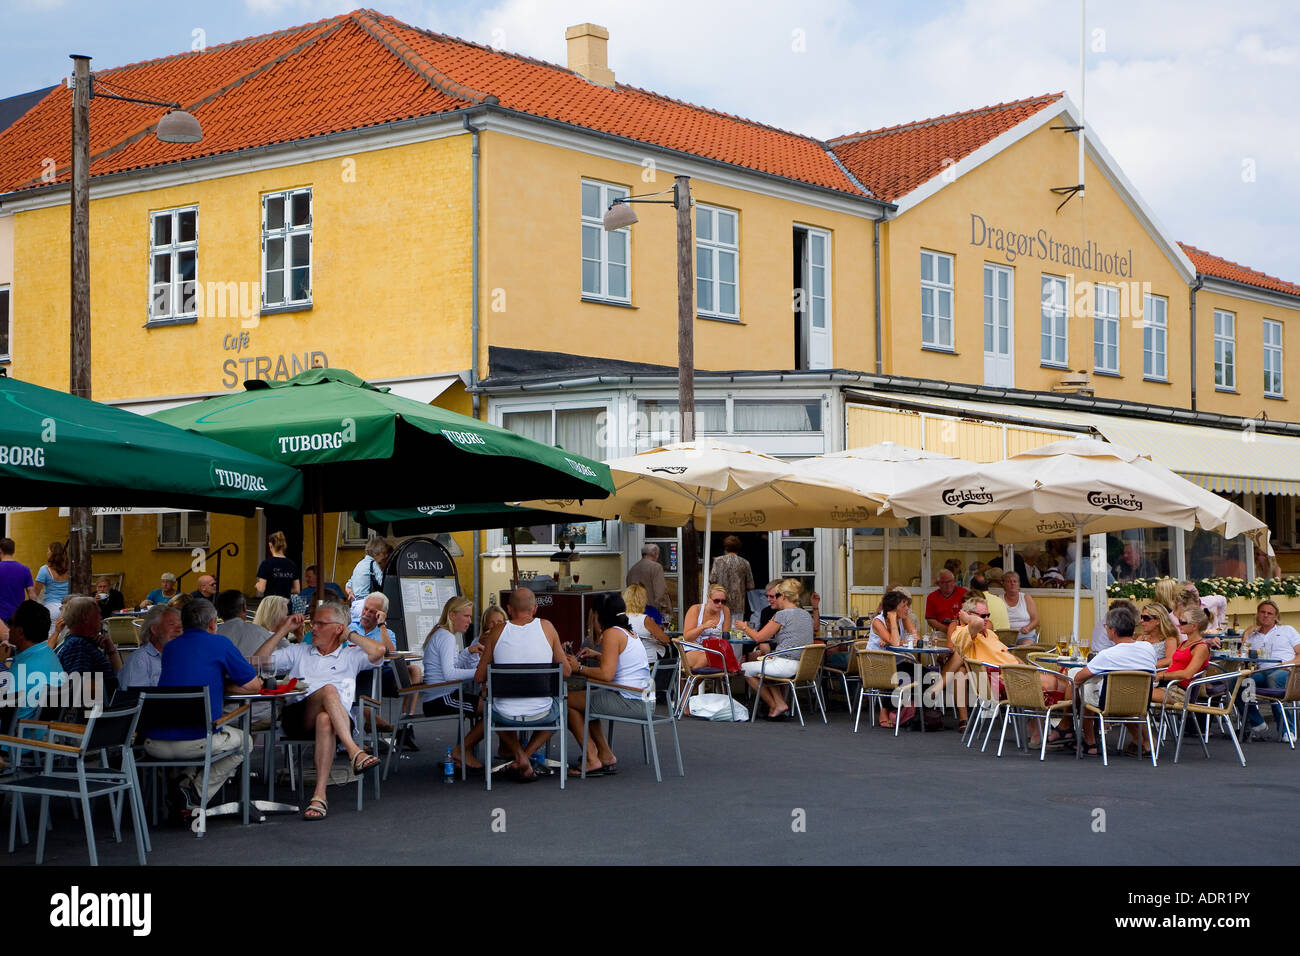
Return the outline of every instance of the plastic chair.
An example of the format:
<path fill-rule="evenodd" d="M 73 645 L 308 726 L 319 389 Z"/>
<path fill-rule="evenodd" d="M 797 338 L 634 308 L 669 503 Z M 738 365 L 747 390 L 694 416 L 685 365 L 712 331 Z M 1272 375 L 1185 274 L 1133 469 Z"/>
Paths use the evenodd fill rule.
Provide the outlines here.
<path fill-rule="evenodd" d="M 558 732 L 560 739 L 560 788 L 564 790 L 567 773 L 567 690 L 561 663 L 489 665 L 486 684 L 487 696 L 484 716 L 485 726 L 484 741 L 490 757 L 494 732 L 500 732 L 552 730 Z M 553 702 L 546 716 L 533 720 L 517 720 L 497 714 L 494 707 L 494 701 L 513 698 L 548 698 Z M 484 760 L 489 769 L 485 773 L 487 791 L 492 790 L 492 774 L 489 760 Z"/>
<path fill-rule="evenodd" d="M 857 712 L 854 724 L 854 733 L 858 732 L 864 701 L 871 700 L 871 723 L 875 723 L 877 702 L 897 697 L 901 701 L 902 695 L 915 689 L 917 685 L 914 681 L 901 684 L 897 681 L 898 658 L 888 651 L 868 650 L 864 647 L 857 651 L 859 677 L 861 682 Z M 898 736 L 901 720 L 895 719 L 894 735 Z"/>
<path fill-rule="evenodd" d="M 1115 725 L 1139 724 L 1145 727 L 1153 766 L 1157 766 L 1157 753 L 1149 718 L 1153 674 L 1145 671 L 1113 671 L 1094 676 L 1104 680 L 1103 702 L 1100 706 L 1089 703 L 1084 703 L 1084 713 L 1097 715 L 1099 722 L 1098 739 L 1100 743 L 1104 766 L 1108 766 L 1106 738 L 1108 720 Z"/>
<path fill-rule="evenodd" d="M 654 729 L 659 724 L 668 723 L 672 730 L 679 775 L 684 777 L 684 769 L 676 724 L 676 716 L 670 701 L 665 717 L 655 715 L 656 683 L 655 675 L 664 674 L 666 679 L 675 682 L 679 661 L 660 662 L 652 674 L 650 686 L 644 690 L 632 687 L 587 679 L 588 692 L 586 713 L 587 721 L 584 725 L 581 778 L 586 778 L 585 758 L 589 737 L 589 722 L 597 719 L 635 724 L 642 727 L 643 743 L 648 745 L 649 754 L 652 759 L 657 782 L 662 782 L 657 746 Z M 639 693 L 645 712 L 643 717 L 631 717 L 600 712 L 593 704 L 590 691 L 593 687 L 608 689 L 612 691 L 626 691 Z"/>
<path fill-rule="evenodd" d="M 802 726 L 804 726 L 801 710 L 796 693 L 800 687 L 810 688 L 822 714 L 824 724 L 828 722 L 818 685 L 818 674 L 826 648 L 826 644 L 813 644 L 774 651 L 760 659 L 759 685 L 756 693 L 760 698 L 764 683 L 787 686 L 790 690 L 796 712 Z M 797 652 L 799 656 L 797 672 L 793 677 L 777 677 L 766 672 L 767 662 L 774 658 L 791 656 Z M 757 699 L 750 715 L 751 724 L 759 707 Z"/>
<path fill-rule="evenodd" d="M 997 756 L 1001 757 L 1008 725 L 1013 718 L 1042 718 L 1044 722 L 1044 731 L 1041 735 L 1040 761 L 1045 759 L 1047 740 L 1046 728 L 1052 716 L 1058 711 L 1064 711 L 1073 707 L 1073 701 L 1068 698 L 1053 704 L 1048 704 L 1039 676 L 1043 672 L 1053 673 L 1044 669 L 1028 665 L 1008 665 L 1000 666 L 999 673 L 1007 695 Z"/>

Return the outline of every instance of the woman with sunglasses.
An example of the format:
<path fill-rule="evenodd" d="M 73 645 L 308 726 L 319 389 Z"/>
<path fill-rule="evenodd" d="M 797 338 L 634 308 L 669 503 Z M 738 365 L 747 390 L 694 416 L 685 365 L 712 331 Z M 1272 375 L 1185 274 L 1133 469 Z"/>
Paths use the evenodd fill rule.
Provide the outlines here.
<path fill-rule="evenodd" d="M 1164 605 L 1158 601 L 1152 600 L 1144 604 L 1140 609 L 1137 639 L 1146 641 L 1156 645 L 1159 658 L 1157 668 L 1168 668 L 1180 640 L 1181 634 L 1179 628 Z"/>
<path fill-rule="evenodd" d="M 760 648 L 772 648 L 764 653 L 770 653 L 808 645 L 814 642 L 814 624 L 812 616 L 799 605 L 803 587 L 796 579 L 784 579 L 776 588 L 778 609 L 770 622 L 761 631 L 754 631 L 747 623 L 740 626 L 746 636 L 758 642 Z M 760 672 L 770 676 L 786 678 L 794 677 L 798 671 L 799 659 L 793 655 L 785 655 L 765 660 L 748 662 L 741 667 L 751 688 L 758 690 Z M 763 685 L 762 696 L 769 706 L 768 720 L 783 719 L 789 710 L 783 691 L 769 685 Z"/>
<path fill-rule="evenodd" d="M 683 620 L 684 629 L 682 637 L 684 641 L 703 645 L 715 654 L 697 650 L 685 652 L 685 658 L 691 669 L 718 666 L 721 659 L 728 673 L 737 673 L 741 669 L 733 650 L 725 636 L 731 628 L 731 616 L 727 604 L 727 593 L 724 587 L 715 584 L 709 588 L 705 603 L 692 606 L 687 610 Z"/>

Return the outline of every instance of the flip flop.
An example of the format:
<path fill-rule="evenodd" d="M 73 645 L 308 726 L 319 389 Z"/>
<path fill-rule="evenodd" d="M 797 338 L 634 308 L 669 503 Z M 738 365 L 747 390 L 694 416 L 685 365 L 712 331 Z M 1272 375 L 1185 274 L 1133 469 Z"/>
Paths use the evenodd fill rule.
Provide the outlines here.
<path fill-rule="evenodd" d="M 586 778 L 605 776 L 613 773 L 603 766 L 593 770 L 590 769 L 586 771 Z M 580 778 L 583 776 L 581 768 L 569 768 L 568 772 L 569 778 Z"/>
<path fill-rule="evenodd" d="M 328 804 L 326 800 L 322 798 L 312 798 L 303 814 L 303 820 L 310 822 L 317 822 L 325 819 L 328 813 Z"/>
<path fill-rule="evenodd" d="M 517 767 L 512 766 L 506 771 L 514 781 L 520 783 L 530 783 L 535 782 L 539 779 L 537 775 L 530 766 L 527 773 Z"/>

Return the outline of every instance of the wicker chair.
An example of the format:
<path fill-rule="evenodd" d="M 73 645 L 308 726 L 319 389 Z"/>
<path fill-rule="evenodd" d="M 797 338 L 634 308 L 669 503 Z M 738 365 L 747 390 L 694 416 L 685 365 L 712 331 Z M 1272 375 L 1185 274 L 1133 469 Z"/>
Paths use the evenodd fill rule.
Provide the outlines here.
<path fill-rule="evenodd" d="M 1104 766 L 1108 766 L 1106 739 L 1108 719 L 1112 724 L 1139 724 L 1145 727 L 1153 768 L 1157 762 L 1157 753 L 1149 717 L 1149 712 L 1153 675 L 1146 671 L 1112 671 L 1095 677 L 1105 681 L 1104 704 L 1100 706 L 1089 703 L 1084 704 L 1084 714 L 1096 714 L 1100 722 L 1098 735 Z"/>
<path fill-rule="evenodd" d="M 818 683 L 819 672 L 826 649 L 826 644 L 815 643 L 776 651 L 760 659 L 760 664 L 774 658 L 792 656 L 798 651 L 798 669 L 793 677 L 780 677 L 767 674 L 764 667 L 759 674 L 759 684 L 756 694 L 760 698 L 764 684 L 784 685 L 789 687 L 796 712 L 802 727 L 804 723 L 797 695 L 798 688 L 802 686 L 810 688 L 821 711 L 824 724 L 828 722 Z M 759 708 L 757 699 L 749 716 L 752 723 Z"/>
<path fill-rule="evenodd" d="M 1027 664 L 1038 665 L 1038 658 L 1045 656 L 1055 656 L 1055 647 L 1036 644 L 1028 644 L 1030 645 L 1014 646 L 1008 648 L 1009 652 Z"/>
<path fill-rule="evenodd" d="M 877 701 L 890 700 L 897 694 L 905 694 L 916 689 L 915 681 L 899 685 L 896 676 L 898 669 L 898 658 L 888 651 L 866 650 L 865 646 L 856 653 L 861 686 L 853 732 L 858 732 L 864 701 L 870 699 L 871 723 L 875 724 Z M 898 736 L 901 720 L 895 720 L 894 735 Z"/>
<path fill-rule="evenodd" d="M 973 690 L 974 702 L 974 712 L 969 719 L 964 742 L 968 748 L 972 745 L 980 726 L 984 720 L 988 720 L 989 725 L 985 733 L 980 752 L 985 750 L 993 729 L 996 724 L 998 713 L 1005 703 L 998 694 L 994 693 L 992 676 L 1000 671 L 998 667 L 967 658 L 965 662 L 968 681 Z"/>
<path fill-rule="evenodd" d="M 1008 647 L 1015 647 L 1021 635 L 1018 629 L 1012 628 L 1006 628 L 1004 629 L 997 629 L 996 633 L 1001 642 Z"/>
<path fill-rule="evenodd" d="M 857 659 L 857 652 L 866 647 L 866 639 L 851 641 L 851 645 L 846 642 L 839 645 L 839 647 L 849 647 L 848 664 L 842 669 L 829 665 L 823 660 L 821 667 L 821 675 L 833 681 L 838 678 L 844 691 L 846 706 L 851 714 L 853 710 L 853 701 L 850 695 L 849 680 L 858 680 Z M 827 644 L 828 649 L 833 645 Z"/>
<path fill-rule="evenodd" d="M 1001 757 L 1007 728 L 1012 718 L 1027 718 L 1038 717 L 1044 719 L 1044 731 L 1041 735 L 1040 761 L 1045 759 L 1047 742 L 1046 723 L 1058 712 L 1063 713 L 1072 708 L 1073 702 L 1068 698 L 1053 704 L 1048 704 L 1042 686 L 1039 675 L 1044 669 L 1028 665 L 1005 665 L 1000 668 L 1000 676 L 1006 690 L 1006 700 L 997 756 Z"/>
<path fill-rule="evenodd" d="M 1256 696 L 1259 701 L 1267 701 L 1281 708 L 1283 727 L 1278 728 L 1279 735 L 1294 749 L 1297 726 L 1297 710 L 1300 705 L 1300 666 L 1292 664 L 1263 668 L 1253 673 L 1258 674 L 1264 671 L 1287 670 L 1289 673 L 1286 687 L 1278 689 L 1257 687 Z M 1291 713 L 1289 721 L 1286 714 L 1289 706 Z"/>
<path fill-rule="evenodd" d="M 681 663 L 681 672 L 680 676 L 683 686 L 677 698 L 677 717 L 681 717 L 689 703 L 689 699 L 694 688 L 715 681 L 719 683 L 721 692 L 730 698 L 730 680 L 727 672 L 725 659 L 720 652 L 696 643 L 688 642 L 679 637 L 672 640 L 677 646 Z M 716 657 L 722 666 L 710 666 L 692 669 L 687 658 L 689 651 L 700 651 L 712 658 Z M 735 714 L 734 699 L 730 709 L 733 721 Z"/>
<path fill-rule="evenodd" d="M 1163 743 L 1166 727 L 1174 731 L 1176 740 L 1174 762 L 1178 762 L 1183 734 L 1188 714 L 1205 715 L 1204 731 L 1197 725 L 1197 736 L 1201 743 L 1205 756 L 1209 757 L 1208 740 L 1211 717 L 1219 717 L 1232 740 L 1242 766 L 1247 765 L 1232 722 L 1234 705 L 1247 672 L 1240 671 L 1218 674 L 1206 674 L 1191 681 L 1187 687 L 1185 699 L 1174 699 L 1168 691 L 1161 706 L 1159 743 Z M 1212 685 L 1226 683 L 1228 689 L 1215 697 L 1205 696 Z M 1177 728 L 1174 728 L 1174 714 L 1182 713 Z"/>

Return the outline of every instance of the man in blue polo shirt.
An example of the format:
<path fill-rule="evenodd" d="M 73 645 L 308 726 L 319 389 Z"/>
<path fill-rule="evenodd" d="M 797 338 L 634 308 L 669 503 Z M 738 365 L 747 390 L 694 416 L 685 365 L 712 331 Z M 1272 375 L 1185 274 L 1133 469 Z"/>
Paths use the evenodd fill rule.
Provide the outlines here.
<path fill-rule="evenodd" d="M 16 608 L 9 625 L 9 641 L 16 653 L 9 669 L 13 678 L 12 691 L 18 695 L 17 717 L 21 720 L 35 718 L 42 703 L 55 703 L 46 696 L 66 681 L 66 675 L 58 659 L 46 641 L 50 625 L 49 610 L 43 605 L 33 600 L 25 600 Z M 4 660 L 8 647 L 0 647 L 0 661 Z"/>
<path fill-rule="evenodd" d="M 229 640 L 216 632 L 217 613 L 213 604 L 205 599 L 197 598 L 188 602 L 181 610 L 182 633 L 164 645 L 159 687 L 207 686 L 209 692 L 212 719 L 219 718 L 227 689 L 234 693 L 255 693 L 261 690 L 261 681 L 252 667 Z M 236 772 L 243 760 L 243 734 L 237 727 L 224 726 L 213 733 L 212 751 L 236 748 L 236 752 L 212 762 L 207 794 L 197 794 L 196 781 L 202 771 L 201 767 L 186 767 L 179 780 L 181 793 L 191 807 L 205 805 Z M 175 728 L 150 728 L 145 744 L 146 753 L 164 760 L 202 758 L 209 728 L 194 726 Z"/>

